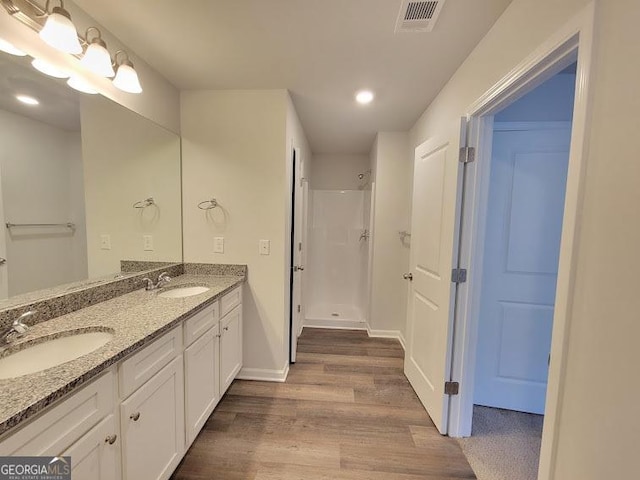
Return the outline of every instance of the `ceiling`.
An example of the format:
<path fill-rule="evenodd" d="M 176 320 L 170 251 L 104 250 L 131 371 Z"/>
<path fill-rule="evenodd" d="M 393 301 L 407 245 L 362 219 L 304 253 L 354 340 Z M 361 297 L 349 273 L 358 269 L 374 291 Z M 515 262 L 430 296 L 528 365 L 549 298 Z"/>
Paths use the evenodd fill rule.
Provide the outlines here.
<path fill-rule="evenodd" d="M 377 131 L 407 131 L 512 0 L 447 0 L 432 32 L 393 34 L 402 0 L 183 0 L 179 2 L 150 0 L 75 0 L 75 2 L 181 90 L 200 89 L 288 89 L 290 93 L 314 153 L 364 154 L 369 152 Z M 371 105 L 363 106 L 354 103 L 354 93 L 363 87 L 375 90 L 376 98 Z"/>
<path fill-rule="evenodd" d="M 32 58 L 26 57 L 15 57 L 0 51 L 0 110 L 4 110 L 42 122 L 64 130 L 75 131 L 80 131 L 80 109 L 78 92 L 69 88 L 63 80 L 57 80 L 46 76 L 35 70 L 29 63 Z M 27 95 L 35 98 L 41 103 L 36 106 L 28 106 L 18 101 L 15 95 Z"/>

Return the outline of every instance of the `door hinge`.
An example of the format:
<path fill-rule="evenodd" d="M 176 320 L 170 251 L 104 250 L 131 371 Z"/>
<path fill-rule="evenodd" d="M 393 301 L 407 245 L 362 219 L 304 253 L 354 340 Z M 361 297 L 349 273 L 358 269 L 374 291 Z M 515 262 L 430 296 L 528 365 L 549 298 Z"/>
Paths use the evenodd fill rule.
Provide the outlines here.
<path fill-rule="evenodd" d="M 447 395 L 458 395 L 459 393 L 459 382 L 454 382 L 448 381 L 450 382 L 445 382 L 444 389 L 444 393 Z"/>
<path fill-rule="evenodd" d="M 298 305 L 297 308 L 297 312 L 300 313 L 301 311 L 301 305 Z"/>
<path fill-rule="evenodd" d="M 452 282 L 457 284 L 461 283 L 465 283 L 467 280 L 467 270 L 462 268 L 452 269 L 452 277 L 451 275 Z"/>
<path fill-rule="evenodd" d="M 461 147 L 460 150 L 459 161 L 464 164 L 474 162 L 475 160 L 475 148 L 473 147 Z"/>

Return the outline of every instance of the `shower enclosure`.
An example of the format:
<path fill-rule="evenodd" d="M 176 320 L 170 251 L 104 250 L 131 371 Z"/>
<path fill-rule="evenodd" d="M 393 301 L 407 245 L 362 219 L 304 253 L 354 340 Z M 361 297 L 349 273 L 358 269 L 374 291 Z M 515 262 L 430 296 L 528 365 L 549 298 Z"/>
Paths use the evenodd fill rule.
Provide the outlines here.
<path fill-rule="evenodd" d="M 371 206 L 371 190 L 312 190 L 311 196 L 308 261 L 308 283 L 305 325 L 320 327 L 365 328 L 368 300 L 369 222 Z"/>

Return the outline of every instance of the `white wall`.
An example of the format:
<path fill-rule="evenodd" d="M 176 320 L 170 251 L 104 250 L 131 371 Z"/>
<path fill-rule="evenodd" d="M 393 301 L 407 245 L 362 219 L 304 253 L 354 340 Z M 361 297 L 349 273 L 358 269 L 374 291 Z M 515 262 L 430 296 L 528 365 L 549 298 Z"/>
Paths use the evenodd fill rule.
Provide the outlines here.
<path fill-rule="evenodd" d="M 579 248 L 567 351 L 568 355 L 559 412 L 558 444 L 552 478 L 556 480 L 574 479 L 633 478 L 637 476 L 637 438 L 640 427 L 637 404 L 640 388 L 637 378 L 638 352 L 640 297 L 637 293 L 637 272 L 640 268 L 640 223 L 636 221 L 640 195 L 637 186 L 640 170 L 634 138 L 637 128 L 636 112 L 640 110 L 640 97 L 637 93 L 637 79 L 640 74 L 640 65 L 637 61 L 637 26 L 640 22 L 640 4 L 635 0 L 598 1 L 596 13 L 595 66 L 592 88 L 592 106 L 584 202 L 578 237 Z M 583 7 L 587 4 L 587 0 L 515 0 L 448 83 L 411 130 L 411 145 L 416 146 L 435 132 L 440 125 L 454 122 L 466 112 L 466 108 L 533 51 Z"/>
<path fill-rule="evenodd" d="M 495 122 L 537 122 L 560 121 L 571 121 L 573 114 L 573 105 L 575 90 L 576 75 L 571 73 L 560 73 L 549 79 L 535 89 L 513 103 L 495 116 Z"/>
<path fill-rule="evenodd" d="M 370 169 L 370 161 L 367 155 L 326 155 L 314 155 L 311 171 L 311 189 L 316 190 L 356 190 L 365 186 L 366 178 L 363 180 L 358 180 L 358 174 L 365 172 Z"/>
<path fill-rule="evenodd" d="M 409 272 L 409 244 L 401 241 L 399 231 L 410 230 L 410 192 L 407 187 L 412 176 L 413 166 L 409 150 L 408 133 L 382 132 L 377 135 L 371 155 L 375 174 L 374 218 L 372 228 L 372 287 L 369 326 L 372 330 L 398 331 L 404 336 L 406 323 L 407 281 L 402 278 L 403 273 Z"/>
<path fill-rule="evenodd" d="M 287 123 L 288 95 L 285 90 L 263 90 L 259 91 L 182 91 L 183 185 L 184 258 L 186 262 L 233 263 L 248 265 L 248 277 L 244 292 L 244 370 L 283 371 L 288 361 L 288 306 L 286 302 L 289 276 L 283 267 L 288 264 L 287 195 L 290 181 L 287 172 L 290 145 L 287 141 Z M 196 207 L 197 203 L 215 196 L 222 207 L 206 213 Z M 213 254 L 213 238 L 217 236 L 225 237 L 225 251 L 221 254 Z M 271 240 L 270 256 L 259 255 L 259 239 Z"/>
<path fill-rule="evenodd" d="M 64 228 L 15 228 L 8 230 L 2 225 L 3 235 L 6 235 L 9 296 L 33 291 L 87 278 L 86 239 L 84 220 L 84 199 L 82 177 L 82 163 L 79 132 L 63 130 L 16 114 L 0 110 L 0 171 L 5 221 L 15 223 L 60 223 L 72 222 L 76 224 L 75 230 Z"/>
<path fill-rule="evenodd" d="M 83 153 L 87 224 L 87 237 L 89 276 L 93 277 L 120 271 L 120 260 L 136 260 L 178 262 L 182 260 L 180 152 L 180 138 L 175 134 L 109 100 L 99 96 L 81 96 L 82 149 Z M 133 203 L 153 196 L 156 205 L 141 209 L 132 208 Z M 111 250 L 101 249 L 100 237 L 105 234 L 111 236 Z M 153 240 L 153 251 L 143 250 L 143 235 L 151 235 Z"/>
<path fill-rule="evenodd" d="M 92 83 L 99 92 L 105 96 L 176 133 L 180 133 L 180 99 L 178 90 L 161 75 L 140 58 L 135 55 L 134 46 L 126 46 L 71 1 L 67 0 L 64 4 L 66 9 L 70 12 L 78 31 L 83 35 L 89 25 L 99 27 L 112 55 L 118 50 L 123 49 L 127 51 L 134 64 L 144 90 L 141 95 L 133 95 L 116 89 L 109 80 L 87 72 L 79 63 L 78 59 L 70 55 L 57 51 L 43 42 L 36 33 L 9 15 L 4 8 L 0 10 L 0 29 L 3 38 L 32 56 L 40 58 L 67 71 L 76 73 Z"/>

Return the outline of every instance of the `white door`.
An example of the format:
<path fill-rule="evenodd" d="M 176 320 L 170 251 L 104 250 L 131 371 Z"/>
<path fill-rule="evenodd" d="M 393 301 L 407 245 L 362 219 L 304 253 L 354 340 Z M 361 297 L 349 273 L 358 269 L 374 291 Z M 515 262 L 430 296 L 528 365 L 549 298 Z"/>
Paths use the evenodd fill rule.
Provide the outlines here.
<path fill-rule="evenodd" d="M 65 451 L 61 456 L 70 456 L 72 469 L 71 475 L 74 480 L 117 480 L 121 478 L 120 453 L 120 444 L 116 419 L 114 415 L 110 415 L 101 422 Z"/>
<path fill-rule="evenodd" d="M 508 126 L 495 123 L 484 249 L 474 399 L 476 404 L 540 414 L 544 412 L 554 306 L 570 142 L 570 124 L 560 128 L 541 125 L 517 126 L 518 130 L 495 131 Z"/>
<path fill-rule="evenodd" d="M 242 305 L 238 305 L 221 319 L 220 324 L 220 396 L 223 396 L 241 369 L 243 360 L 243 348 Z"/>
<path fill-rule="evenodd" d="M 457 240 L 458 194 L 460 187 L 459 149 L 464 137 L 465 121 L 442 130 L 417 148 L 415 154 L 412 212 L 412 232 L 410 269 L 413 277 L 410 290 L 408 310 L 408 346 L 405 361 L 405 373 L 410 382 L 440 433 L 447 434 L 448 397 L 444 392 L 444 385 L 450 374 L 452 330 L 454 299 L 451 277 L 452 267 L 456 258 Z"/>
<path fill-rule="evenodd" d="M 305 201 L 308 194 L 307 187 L 307 183 L 303 181 L 303 172 L 304 166 L 298 149 L 294 149 L 294 167 L 293 190 L 293 210 L 292 225 L 293 233 L 292 246 L 293 250 L 292 261 L 292 313 L 290 339 L 291 343 L 291 362 L 295 362 L 297 350 L 297 341 L 302 329 L 304 316 L 303 295 L 304 261 L 305 254 L 304 245 L 306 225 L 305 217 L 306 207 Z"/>

